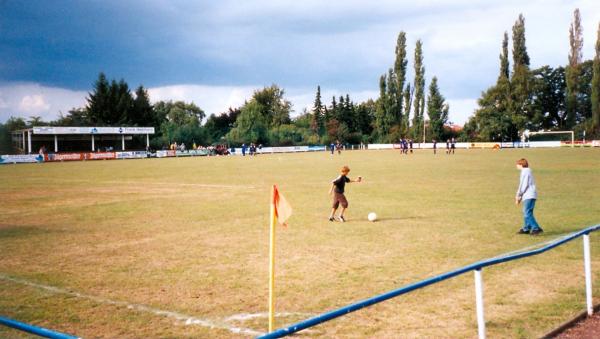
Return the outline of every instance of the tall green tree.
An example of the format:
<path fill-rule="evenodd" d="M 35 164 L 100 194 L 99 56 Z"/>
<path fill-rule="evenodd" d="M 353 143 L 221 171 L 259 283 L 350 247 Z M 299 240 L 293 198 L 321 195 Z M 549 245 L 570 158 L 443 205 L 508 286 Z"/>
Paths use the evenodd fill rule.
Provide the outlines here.
<path fill-rule="evenodd" d="M 427 112 L 430 119 L 430 128 L 431 130 L 430 135 L 431 139 L 442 140 L 444 136 L 444 125 L 448 122 L 449 107 L 447 103 L 445 103 L 445 99 L 440 92 L 437 81 L 437 77 L 434 76 L 431 81 L 427 101 Z"/>
<path fill-rule="evenodd" d="M 204 126 L 207 132 L 211 139 L 211 143 L 221 143 L 228 132 L 233 128 L 238 116 L 241 112 L 239 108 L 229 108 L 228 112 L 225 112 L 217 115 L 212 113 L 208 118 Z"/>
<path fill-rule="evenodd" d="M 525 33 L 525 18 L 521 13 L 512 28 L 513 38 L 513 71 L 512 78 L 510 83 L 511 99 L 510 113 L 512 114 L 512 120 L 513 128 L 511 134 L 513 138 L 517 137 L 519 131 L 523 130 L 528 127 L 527 123 L 530 119 L 532 114 L 530 84 L 531 86 L 531 73 L 529 68 L 530 60 L 527 51 Z"/>
<path fill-rule="evenodd" d="M 110 85 L 104 73 L 101 72 L 93 87 L 93 92 L 89 94 L 87 101 L 88 101 L 86 109 L 91 123 L 97 125 L 101 125 L 105 123 L 107 119 L 110 119 L 112 107 L 110 107 Z"/>
<path fill-rule="evenodd" d="M 129 124 L 130 122 L 133 110 L 133 97 L 128 85 L 123 78 L 118 82 L 114 80 L 111 82 L 110 93 L 111 102 L 110 106 L 113 107 L 112 115 L 104 122 L 110 125 L 118 125 Z"/>
<path fill-rule="evenodd" d="M 255 91 L 251 99 L 241 107 L 241 111 L 233 127 L 227 135 L 227 139 L 234 144 L 251 143 L 268 143 L 269 130 L 277 130 L 281 125 L 288 125 L 291 123 L 290 114 L 292 105 L 290 101 L 284 98 L 285 91 L 274 84 L 259 90 Z M 270 134 L 278 135 L 276 131 Z"/>
<path fill-rule="evenodd" d="M 187 144 L 188 149 L 193 143 L 200 144 L 205 144 L 209 142 L 209 137 L 206 132 L 201 126 L 201 122 L 205 115 L 204 111 L 193 103 L 188 103 L 181 101 L 161 101 L 155 104 L 154 108 L 156 112 L 156 116 L 162 121 L 160 129 L 161 135 L 159 140 L 162 145 L 152 145 L 156 147 L 164 146 L 174 142 Z"/>
<path fill-rule="evenodd" d="M 504 33 L 502 44 L 502 51 L 500 55 L 500 69 L 499 78 L 505 77 L 503 78 L 507 79 L 510 79 L 509 58 L 508 51 L 508 46 L 509 42 L 508 39 L 508 34 L 509 33 L 505 32 Z"/>
<path fill-rule="evenodd" d="M 398 91 L 397 75 L 392 68 L 389 68 L 387 76 L 387 80 L 386 115 L 385 117 L 387 126 L 391 126 L 398 125 L 401 121 L 401 113 L 402 97 L 397 96 L 402 93 Z"/>
<path fill-rule="evenodd" d="M 22 152 L 26 151 L 22 149 L 22 145 L 18 145 L 16 148 L 12 143 L 12 132 L 15 131 L 24 129 L 28 127 L 24 119 L 20 117 L 11 117 L 3 124 L 0 123 L 0 154 L 13 154 Z"/>
<path fill-rule="evenodd" d="M 469 139 L 487 141 L 492 140 L 497 141 L 508 140 L 516 138 L 516 129 L 513 123 L 513 108 L 508 58 L 508 35 L 505 31 L 502 43 L 499 74 L 495 85 L 487 89 L 478 100 L 478 107 L 474 115 L 465 125 L 464 132 Z M 525 50 L 525 55 L 521 55 L 517 60 L 521 62 L 528 59 Z M 514 46 L 518 49 L 522 49 L 522 46 Z"/>
<path fill-rule="evenodd" d="M 512 116 L 514 115 L 514 108 L 512 100 L 512 89 L 510 77 L 510 68 L 508 47 L 509 43 L 508 37 L 508 33 L 505 31 L 503 36 L 502 49 L 500 56 L 500 70 L 496 85 L 492 95 L 496 97 L 495 107 L 497 111 L 494 116 L 500 121 L 495 126 L 502 126 L 501 130 L 498 133 L 501 139 L 510 137 L 509 132 L 505 129 L 504 121 L 510 121 Z M 525 49 L 524 54 L 526 54 L 520 58 L 523 60 L 529 60 Z M 508 128 L 511 130 L 517 130 L 514 128 Z"/>
<path fill-rule="evenodd" d="M 468 136 L 476 140 L 487 141 L 499 141 L 515 139 L 516 135 L 511 117 L 507 112 L 507 107 L 500 106 L 499 103 L 502 103 L 506 94 L 504 89 L 500 86 L 493 86 L 482 93 L 482 97 L 478 99 L 478 107 L 475 112 L 474 117 L 470 119 L 467 124 L 471 127 L 471 132 Z M 466 125 L 464 129 L 468 129 Z"/>
<path fill-rule="evenodd" d="M 412 106 L 412 102 L 414 91 L 414 89 L 411 89 L 411 84 L 407 82 L 403 95 L 404 107 L 404 111 L 401 129 L 402 134 L 405 135 L 409 132 L 410 121 L 410 117 Z"/>
<path fill-rule="evenodd" d="M 140 85 L 135 92 L 135 99 L 133 100 L 131 112 L 130 116 L 128 118 L 128 123 L 137 126 L 144 126 L 148 127 L 152 126 L 158 129 L 160 127 L 161 121 L 155 116 L 153 107 L 150 102 L 149 96 L 146 89 Z"/>
<path fill-rule="evenodd" d="M 565 71 L 563 67 L 558 67 L 554 69 L 546 65 L 532 71 L 534 82 L 532 88 L 534 100 L 533 105 L 534 113 L 532 121 L 533 128 L 538 129 L 543 129 L 564 128 L 565 118 L 565 92 L 566 88 Z"/>
<path fill-rule="evenodd" d="M 321 91 L 320 86 L 318 86 L 312 111 L 311 120 L 311 129 L 314 134 L 321 135 L 324 130 L 324 119 L 325 121 L 323 105 L 321 99 Z"/>
<path fill-rule="evenodd" d="M 344 117 L 342 120 L 348 127 L 351 132 L 355 132 L 358 130 L 357 119 L 355 108 L 354 104 L 350 98 L 349 94 L 346 94 L 344 104 Z"/>
<path fill-rule="evenodd" d="M 268 141 L 267 135 L 268 131 L 268 124 L 262 111 L 263 107 L 256 101 L 251 101 L 242 107 L 241 112 L 236 121 L 233 128 L 227 135 L 227 140 L 234 145 L 248 144 L 252 142 L 262 144 L 266 144 Z"/>
<path fill-rule="evenodd" d="M 370 99 L 365 102 L 361 103 L 356 106 L 356 121 L 357 129 L 363 136 L 363 140 L 360 140 L 364 143 L 369 143 L 369 137 L 373 131 L 373 123 L 377 107 L 376 102 Z"/>
<path fill-rule="evenodd" d="M 407 59 L 406 42 L 406 35 L 404 31 L 401 31 L 398 36 L 395 51 L 395 61 L 393 70 L 395 77 L 395 92 L 394 96 L 396 101 L 395 105 L 394 120 L 395 124 L 402 124 L 403 114 L 403 92 L 405 84 L 408 61 Z"/>
<path fill-rule="evenodd" d="M 597 38 L 595 46 L 595 55 L 593 61 L 592 71 L 593 75 L 591 85 L 591 99 L 592 121 L 592 127 L 595 132 L 600 136 L 600 23 L 599 25 L 597 34 Z"/>
<path fill-rule="evenodd" d="M 388 98 L 386 75 L 381 75 L 379 82 L 379 87 L 380 93 L 379 97 L 377 101 L 377 108 L 375 114 L 375 132 L 377 140 L 382 141 L 385 139 L 389 131 L 389 127 L 387 117 L 387 110 L 386 112 Z"/>
<path fill-rule="evenodd" d="M 567 83 L 566 104 L 567 113 L 566 120 L 566 127 L 571 128 L 576 124 L 578 112 L 578 97 L 580 90 L 578 87 L 580 74 L 581 70 L 580 65 L 582 61 L 583 35 L 583 30 L 581 24 L 581 18 L 579 9 L 575 9 L 574 13 L 574 17 L 569 29 L 569 38 L 570 50 L 568 60 L 569 58 L 569 64 L 566 69 L 566 79 Z"/>
<path fill-rule="evenodd" d="M 88 118 L 91 123 L 97 125 L 116 126 L 126 124 L 130 124 L 135 120 L 133 106 L 134 100 L 127 83 L 122 79 L 118 82 L 114 79 L 109 83 L 104 73 L 100 73 L 98 78 L 94 85 L 93 93 L 89 93 L 88 100 L 86 109 Z"/>
<path fill-rule="evenodd" d="M 417 140 L 421 140 L 423 135 L 424 108 L 425 94 L 425 68 L 423 63 L 422 40 L 417 40 L 416 44 L 414 62 L 414 70 L 415 74 L 414 83 L 415 87 L 414 102 L 414 108 L 412 129 L 413 131 L 412 135 Z"/>
<path fill-rule="evenodd" d="M 278 126 L 283 124 L 287 124 L 291 123 L 290 114 L 292 106 L 291 102 L 284 97 L 285 91 L 274 84 L 259 90 L 255 91 L 252 97 L 251 101 L 256 102 L 259 111 L 268 127 Z"/>

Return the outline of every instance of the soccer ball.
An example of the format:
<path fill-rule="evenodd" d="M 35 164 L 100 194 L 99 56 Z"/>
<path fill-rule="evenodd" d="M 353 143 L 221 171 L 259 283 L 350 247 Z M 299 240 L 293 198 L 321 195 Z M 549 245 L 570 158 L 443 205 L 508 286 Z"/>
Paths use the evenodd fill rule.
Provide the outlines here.
<path fill-rule="evenodd" d="M 372 222 L 376 221 L 377 220 L 377 216 L 376 213 L 372 212 L 371 211 L 368 215 L 368 220 Z"/>

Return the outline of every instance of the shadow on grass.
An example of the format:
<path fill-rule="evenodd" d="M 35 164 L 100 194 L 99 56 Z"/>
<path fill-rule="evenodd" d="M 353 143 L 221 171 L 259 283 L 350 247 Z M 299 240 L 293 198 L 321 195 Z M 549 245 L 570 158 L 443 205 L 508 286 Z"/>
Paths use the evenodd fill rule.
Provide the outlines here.
<path fill-rule="evenodd" d="M 0 239 L 5 238 L 15 238 L 31 236 L 52 233 L 63 232 L 60 230 L 55 230 L 44 228 L 39 226 L 27 225 L 0 225 Z"/>
<path fill-rule="evenodd" d="M 424 217 L 414 216 L 409 216 L 405 217 L 394 217 L 380 218 L 375 221 L 376 222 L 394 221 L 411 220 L 424 219 Z"/>

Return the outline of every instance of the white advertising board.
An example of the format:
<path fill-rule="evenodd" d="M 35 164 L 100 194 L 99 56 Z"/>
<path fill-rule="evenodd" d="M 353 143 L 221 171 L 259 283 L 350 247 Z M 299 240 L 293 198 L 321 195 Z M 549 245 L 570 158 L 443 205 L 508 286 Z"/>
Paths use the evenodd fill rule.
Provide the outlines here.
<path fill-rule="evenodd" d="M 154 134 L 155 132 L 154 127 L 58 127 L 45 126 L 41 127 L 33 127 L 33 135 L 51 135 L 58 134 L 56 135 L 75 134 Z"/>

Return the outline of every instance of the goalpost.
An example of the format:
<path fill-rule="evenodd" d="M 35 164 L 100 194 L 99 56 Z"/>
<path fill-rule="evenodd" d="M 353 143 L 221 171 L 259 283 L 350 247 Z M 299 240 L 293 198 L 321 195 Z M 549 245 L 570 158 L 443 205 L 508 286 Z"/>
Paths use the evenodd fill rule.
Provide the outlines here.
<path fill-rule="evenodd" d="M 529 130 L 525 130 L 522 135 L 523 142 L 524 144 L 525 138 L 528 140 L 530 136 L 536 135 L 551 134 L 570 134 L 571 136 L 571 147 L 573 148 L 575 144 L 574 139 L 574 131 L 544 131 L 530 132 Z"/>

